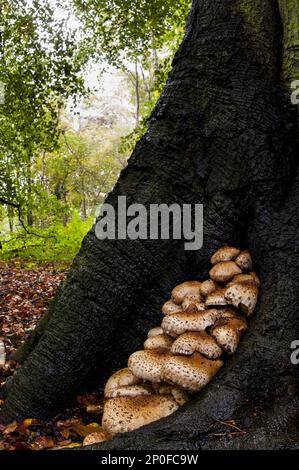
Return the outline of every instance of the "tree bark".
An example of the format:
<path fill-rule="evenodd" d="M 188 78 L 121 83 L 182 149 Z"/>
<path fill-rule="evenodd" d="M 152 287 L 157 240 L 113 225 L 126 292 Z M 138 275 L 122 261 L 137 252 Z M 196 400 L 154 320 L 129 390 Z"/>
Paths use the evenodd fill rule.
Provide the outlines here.
<path fill-rule="evenodd" d="M 298 319 L 299 181 L 297 166 L 298 147 L 297 142 L 296 109 L 290 105 L 290 97 L 282 77 L 283 51 L 283 29 L 278 3 L 272 0 L 194 0 L 183 42 L 175 58 L 168 82 L 151 118 L 149 130 L 137 145 L 127 167 L 106 202 L 116 206 L 118 195 L 127 195 L 128 203 L 177 203 L 204 203 L 204 245 L 200 251 L 184 251 L 184 242 L 179 240 L 114 240 L 98 241 L 93 230 L 88 234 L 65 282 L 47 314 L 19 356 L 25 362 L 13 381 L 0 416 L 2 422 L 29 417 L 45 418 L 54 414 L 77 394 L 103 383 L 112 372 L 126 365 L 129 354 L 141 347 L 148 330 L 161 322 L 160 308 L 173 286 L 185 280 L 207 276 L 210 256 L 214 250 L 226 243 L 250 248 L 262 282 L 259 302 L 249 329 L 238 350 L 216 377 L 194 400 L 171 416 L 129 434 L 122 435 L 93 448 L 106 449 L 294 448 L 298 447 L 298 367 L 291 363 L 291 342 L 299 338 Z M 214 438 L 215 431 L 227 432 L 228 427 L 220 423 L 233 419 L 246 434 Z"/>

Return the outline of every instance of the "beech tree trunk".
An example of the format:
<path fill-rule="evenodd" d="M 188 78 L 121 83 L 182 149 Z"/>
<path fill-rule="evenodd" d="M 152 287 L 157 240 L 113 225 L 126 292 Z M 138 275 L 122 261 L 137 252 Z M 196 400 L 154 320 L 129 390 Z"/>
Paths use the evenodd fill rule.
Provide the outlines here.
<path fill-rule="evenodd" d="M 114 240 L 98 241 L 93 230 L 88 234 L 56 299 L 30 339 L 16 355 L 24 364 L 11 383 L 1 417 L 2 423 L 29 417 L 46 418 L 56 413 L 77 394 L 103 383 L 112 372 L 126 365 L 128 356 L 142 347 L 147 331 L 162 322 L 161 305 L 167 299 L 173 286 L 188 279 L 203 279 L 207 276 L 211 252 L 226 243 L 249 248 L 262 281 L 259 302 L 249 328 L 238 350 L 206 388 L 191 402 L 169 417 L 128 434 L 124 434 L 93 448 L 104 449 L 299 448 L 298 413 L 298 366 L 291 364 L 291 342 L 298 339 L 299 283 L 299 200 L 297 108 L 290 105 L 290 96 L 283 73 L 288 52 L 283 50 L 283 34 L 287 27 L 281 15 L 283 1 L 267 0 L 194 0 L 183 42 L 175 58 L 168 82 L 151 118 L 149 129 L 139 143 L 107 202 L 116 205 L 118 195 L 126 195 L 129 203 L 180 203 L 204 203 L 204 245 L 200 251 L 185 251 L 182 240 Z M 234 420 L 245 433 L 228 436 L 229 426 L 219 423 Z M 219 432 L 223 437 L 212 437 Z"/>

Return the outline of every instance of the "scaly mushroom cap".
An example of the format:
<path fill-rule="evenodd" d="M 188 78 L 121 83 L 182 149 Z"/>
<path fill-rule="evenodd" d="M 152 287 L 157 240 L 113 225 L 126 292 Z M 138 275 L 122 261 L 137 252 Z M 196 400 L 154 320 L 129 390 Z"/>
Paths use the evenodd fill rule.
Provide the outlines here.
<path fill-rule="evenodd" d="M 214 324 L 216 320 L 223 317 L 235 317 L 235 312 L 230 309 L 210 309 L 201 312 L 195 313 L 189 313 L 185 312 L 172 315 L 164 317 L 161 325 L 165 333 L 173 337 L 180 335 L 188 331 L 201 331 Z"/>
<path fill-rule="evenodd" d="M 159 349 L 164 350 L 168 350 L 172 347 L 173 339 L 169 336 L 165 334 L 161 334 L 147 339 L 144 343 L 144 349 L 146 350 Z"/>
<path fill-rule="evenodd" d="M 124 386 L 139 385 L 141 382 L 141 380 L 133 375 L 131 371 L 127 368 L 124 368 L 116 372 L 109 378 L 107 382 L 104 390 L 104 394 L 105 396 L 109 396 L 113 390 L 117 389 Z"/>
<path fill-rule="evenodd" d="M 240 274 L 233 277 L 231 281 L 227 284 L 227 287 L 233 284 L 238 283 L 248 282 L 252 282 L 257 285 L 258 288 L 260 285 L 260 281 L 256 273 L 255 272 L 251 272 L 247 274 Z"/>
<path fill-rule="evenodd" d="M 239 255 L 240 251 L 240 250 L 234 247 L 227 246 L 223 246 L 215 252 L 211 258 L 211 263 L 214 265 L 220 262 L 236 260 L 234 259 Z"/>
<path fill-rule="evenodd" d="M 162 309 L 162 313 L 165 315 L 169 315 L 174 313 L 178 313 L 184 310 L 182 308 L 181 306 L 176 304 L 173 300 L 169 300 L 163 305 Z"/>
<path fill-rule="evenodd" d="M 171 348 L 171 353 L 174 354 L 191 355 L 195 352 L 198 352 L 210 359 L 216 359 L 220 357 L 222 353 L 222 351 L 213 337 L 212 337 L 204 331 L 198 332 L 188 332 L 181 335 L 175 340 Z"/>
<path fill-rule="evenodd" d="M 200 295 L 187 295 L 184 299 L 182 303 L 182 307 L 184 312 L 192 313 L 205 310 L 205 305 Z"/>
<path fill-rule="evenodd" d="M 111 434 L 107 432 L 102 430 L 103 431 L 97 431 L 87 435 L 84 439 L 83 442 L 83 446 L 85 446 L 103 442 L 112 438 L 112 436 Z"/>
<path fill-rule="evenodd" d="M 170 415 L 178 409 L 178 405 L 173 397 L 169 395 L 153 395 L 149 396 L 129 397 L 119 397 L 108 400 L 104 406 L 102 425 L 105 430 L 113 434 L 128 432 Z"/>
<path fill-rule="evenodd" d="M 214 291 L 206 297 L 205 303 L 206 307 L 215 306 L 224 306 L 229 304 L 225 297 L 225 293 L 226 289 L 224 288 L 220 289 L 218 289 Z"/>
<path fill-rule="evenodd" d="M 247 324 L 245 319 L 241 318 L 230 319 L 226 320 L 219 320 L 211 330 L 211 334 L 221 348 L 226 352 L 230 354 L 234 354 L 238 346 L 240 340 L 247 328 Z"/>
<path fill-rule="evenodd" d="M 248 281 L 246 282 L 238 283 L 230 285 L 226 290 L 225 294 L 225 298 L 234 306 L 239 308 L 248 316 L 252 315 L 257 302 L 258 294 L 258 287 L 252 282 Z"/>
<path fill-rule="evenodd" d="M 234 276 L 243 272 L 241 270 L 234 261 L 224 261 L 224 262 L 220 262 L 214 266 L 213 267 L 209 272 L 211 278 L 215 281 L 224 283 L 228 281 Z"/>
<path fill-rule="evenodd" d="M 220 287 L 211 279 L 209 279 L 201 283 L 200 290 L 201 295 L 205 297 L 212 293 L 214 291 Z"/>
<path fill-rule="evenodd" d="M 105 394 L 105 398 L 113 398 L 121 396 L 127 396 L 134 397 L 139 396 L 150 395 L 154 393 L 154 390 L 151 385 L 147 385 L 143 384 L 142 385 L 138 385 L 124 386 L 111 390 L 109 393 Z"/>
<path fill-rule="evenodd" d="M 237 257 L 235 261 L 238 266 L 243 270 L 241 271 L 251 271 L 252 269 L 252 259 L 249 250 L 244 250 L 246 251 L 242 251 Z"/>
<path fill-rule="evenodd" d="M 159 394 L 166 395 L 172 395 L 176 402 L 179 406 L 183 406 L 188 400 L 189 402 L 189 397 L 186 391 L 180 387 L 175 386 L 165 383 L 161 383 L 157 391 Z"/>
<path fill-rule="evenodd" d="M 174 302 L 179 305 L 183 302 L 184 298 L 188 295 L 195 295 L 199 294 L 199 290 L 201 283 L 197 281 L 187 281 L 177 286 L 172 290 L 171 295 Z"/>
<path fill-rule="evenodd" d="M 191 392 L 197 392 L 203 388 L 214 376 L 223 364 L 223 363 L 220 359 L 213 361 L 206 358 L 199 353 L 195 353 L 191 356 L 170 356 L 165 362 L 163 368 L 163 373 L 164 379 L 168 382 L 178 385 Z"/>
<path fill-rule="evenodd" d="M 139 351 L 135 352 L 129 357 L 128 366 L 132 373 L 138 378 L 152 382 L 162 382 L 162 368 L 164 363 L 168 356 L 168 355 L 165 351 L 157 350 L 146 350 L 144 351 Z"/>
<path fill-rule="evenodd" d="M 149 331 L 147 337 L 150 338 L 160 335 L 162 335 L 164 333 L 163 330 L 161 326 L 157 327 L 155 327 L 150 330 Z"/>

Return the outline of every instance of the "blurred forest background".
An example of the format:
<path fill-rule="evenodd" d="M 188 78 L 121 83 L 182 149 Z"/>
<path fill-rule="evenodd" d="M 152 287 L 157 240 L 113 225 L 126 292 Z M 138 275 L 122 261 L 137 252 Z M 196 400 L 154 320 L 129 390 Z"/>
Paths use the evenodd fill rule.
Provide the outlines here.
<path fill-rule="evenodd" d="M 20 260 L 23 267 L 31 267 L 48 261 L 67 267 L 79 249 L 82 239 L 91 226 L 102 203 L 115 184 L 120 171 L 124 168 L 136 142 L 146 130 L 148 119 L 166 81 L 173 56 L 182 38 L 190 5 L 189 0 L 64 0 L 0 0 L 0 261 Z"/>

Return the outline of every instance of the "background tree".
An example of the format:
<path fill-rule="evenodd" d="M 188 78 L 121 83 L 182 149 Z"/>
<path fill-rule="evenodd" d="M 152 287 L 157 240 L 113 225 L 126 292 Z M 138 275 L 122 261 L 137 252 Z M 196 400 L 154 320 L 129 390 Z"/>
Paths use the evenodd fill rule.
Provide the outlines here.
<path fill-rule="evenodd" d="M 16 355 L 23 365 L 14 378 L 0 415 L 2 423 L 21 418 L 50 416 L 85 388 L 93 387 L 104 381 L 111 372 L 125 365 L 128 355 L 141 347 L 147 331 L 161 320 L 160 308 L 172 286 L 184 280 L 208 275 L 210 253 L 225 243 L 250 248 L 262 282 L 259 303 L 249 329 L 239 349 L 208 387 L 191 402 L 170 417 L 131 433 L 122 435 L 96 447 L 104 449 L 286 448 L 298 448 L 298 368 L 290 362 L 290 344 L 298 335 L 298 227 L 298 144 L 296 107 L 290 107 L 290 97 L 283 74 L 298 49 L 295 43 L 283 48 L 283 39 L 298 21 L 297 11 L 292 2 L 279 2 L 288 11 L 281 16 L 278 3 L 271 0 L 214 0 L 194 0 L 184 40 L 175 58 L 167 84 L 152 115 L 148 131 L 137 145 L 129 162 L 106 201 L 116 206 L 118 195 L 126 195 L 129 203 L 188 203 L 203 202 L 205 209 L 205 236 L 203 249 L 195 253 L 184 251 L 183 241 L 152 240 L 97 240 L 93 229 L 89 232 L 60 292 L 31 338 Z M 231 439 L 212 440 L 210 436 L 222 420 L 235 419 L 247 435 Z"/>

